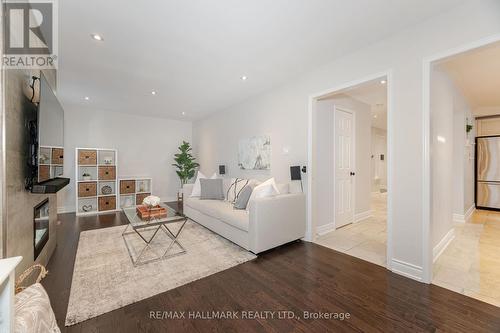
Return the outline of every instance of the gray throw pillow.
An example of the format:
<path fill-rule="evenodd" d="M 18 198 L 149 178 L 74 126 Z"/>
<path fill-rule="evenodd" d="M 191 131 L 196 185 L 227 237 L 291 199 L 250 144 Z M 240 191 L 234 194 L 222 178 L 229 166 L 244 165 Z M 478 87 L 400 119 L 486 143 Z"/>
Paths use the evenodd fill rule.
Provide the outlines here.
<path fill-rule="evenodd" d="M 246 209 L 249 200 L 253 190 L 253 187 L 249 185 L 246 185 L 241 191 L 233 207 L 236 209 Z"/>
<path fill-rule="evenodd" d="M 224 200 L 223 181 L 222 179 L 204 179 L 200 179 L 201 191 L 200 200 Z"/>

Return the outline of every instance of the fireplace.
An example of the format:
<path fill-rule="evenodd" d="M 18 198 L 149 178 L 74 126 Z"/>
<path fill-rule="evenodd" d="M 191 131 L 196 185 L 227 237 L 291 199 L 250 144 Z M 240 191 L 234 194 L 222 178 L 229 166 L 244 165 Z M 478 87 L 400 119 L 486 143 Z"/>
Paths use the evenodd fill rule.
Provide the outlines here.
<path fill-rule="evenodd" d="M 34 260 L 38 257 L 49 238 L 49 199 L 47 198 L 36 206 L 34 209 Z"/>

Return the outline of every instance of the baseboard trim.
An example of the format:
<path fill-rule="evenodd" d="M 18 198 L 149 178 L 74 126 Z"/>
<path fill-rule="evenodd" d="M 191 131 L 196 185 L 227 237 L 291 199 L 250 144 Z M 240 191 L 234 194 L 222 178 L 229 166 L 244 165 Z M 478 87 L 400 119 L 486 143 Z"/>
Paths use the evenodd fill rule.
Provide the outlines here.
<path fill-rule="evenodd" d="M 475 206 L 475 204 L 472 204 L 466 212 L 465 215 L 465 222 L 469 222 L 472 216 L 476 209 Z"/>
<path fill-rule="evenodd" d="M 392 259 L 391 267 L 391 271 L 395 273 L 412 279 L 421 282 L 423 281 L 423 271 L 422 267 L 414 265 L 410 263 L 405 262 L 401 260 L 396 259 Z"/>
<path fill-rule="evenodd" d="M 459 214 L 454 213 L 453 216 L 453 222 L 458 223 L 464 223 L 466 222 L 465 217 L 465 215 Z"/>
<path fill-rule="evenodd" d="M 445 250 L 451 242 L 455 237 L 455 229 L 453 228 L 446 233 L 446 234 L 433 249 L 433 262 L 437 262 L 436 261 L 439 257 Z"/>
<path fill-rule="evenodd" d="M 322 236 L 330 232 L 335 230 L 335 224 L 333 223 L 330 223 L 316 227 L 316 234 L 320 236 Z"/>
<path fill-rule="evenodd" d="M 366 211 L 361 213 L 355 214 L 354 219 L 354 223 L 359 222 L 368 218 L 372 217 L 372 210 L 368 210 Z"/>
<path fill-rule="evenodd" d="M 453 214 L 453 222 L 460 223 L 464 223 L 469 222 L 470 219 L 475 210 L 475 204 L 473 204 L 463 215 L 461 214 Z"/>

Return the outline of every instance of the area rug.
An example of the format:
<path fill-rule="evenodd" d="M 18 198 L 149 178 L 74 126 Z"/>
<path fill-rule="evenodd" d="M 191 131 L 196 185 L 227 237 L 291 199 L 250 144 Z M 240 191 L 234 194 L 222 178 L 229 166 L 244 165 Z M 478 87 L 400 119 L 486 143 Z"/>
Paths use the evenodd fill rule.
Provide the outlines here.
<path fill-rule="evenodd" d="M 121 234 L 126 226 L 113 227 L 81 232 L 75 262 L 67 314 L 65 324 L 69 326 L 180 286 L 256 258 L 253 254 L 192 221 L 188 221 L 179 239 L 187 252 L 184 254 L 134 267 Z M 152 245 L 154 250 L 161 251 L 169 240 L 164 232 L 160 231 Z M 140 250 L 143 243 L 136 235 L 127 235 L 127 239 L 132 249 Z M 173 246 L 172 251 L 180 250 L 177 246 Z M 175 225 L 172 229 L 177 230 Z"/>

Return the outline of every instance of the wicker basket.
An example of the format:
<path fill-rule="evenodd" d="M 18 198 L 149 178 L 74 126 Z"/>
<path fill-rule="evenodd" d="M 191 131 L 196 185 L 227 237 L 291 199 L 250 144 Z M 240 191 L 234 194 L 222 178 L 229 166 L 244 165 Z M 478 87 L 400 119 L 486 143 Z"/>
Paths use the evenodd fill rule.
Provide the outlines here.
<path fill-rule="evenodd" d="M 40 264 L 34 264 L 22 273 L 18 278 L 15 283 L 15 292 L 16 294 L 27 288 L 31 285 L 39 282 L 46 276 L 48 272 L 44 266 Z"/>

